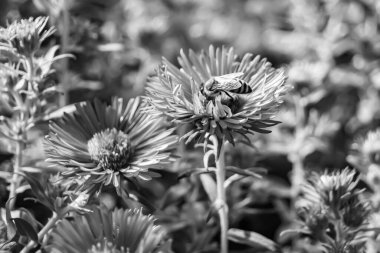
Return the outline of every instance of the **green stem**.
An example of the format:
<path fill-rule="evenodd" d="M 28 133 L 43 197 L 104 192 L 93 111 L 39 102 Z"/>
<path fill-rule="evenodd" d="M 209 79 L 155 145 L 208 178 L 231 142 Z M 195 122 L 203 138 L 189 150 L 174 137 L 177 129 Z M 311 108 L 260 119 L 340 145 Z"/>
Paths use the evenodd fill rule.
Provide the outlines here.
<path fill-rule="evenodd" d="M 293 203 L 292 205 L 294 208 L 294 203 L 300 191 L 302 185 L 304 181 L 304 175 L 303 158 L 301 155 L 305 140 L 304 132 L 306 115 L 305 112 L 305 106 L 301 98 L 297 96 L 295 99 L 295 108 L 296 118 L 295 135 L 294 133 L 295 141 L 294 139 L 295 145 L 295 149 L 292 151 L 290 159 L 292 163 L 293 167 L 292 169 L 291 186 L 292 199 Z"/>
<path fill-rule="evenodd" d="M 336 253 L 340 253 L 341 251 L 340 252 L 341 247 L 344 243 L 344 233 L 342 225 L 340 220 L 338 219 L 334 222 L 335 238 L 335 249 Z"/>
<path fill-rule="evenodd" d="M 29 58 L 28 56 L 26 67 L 28 74 L 28 91 L 35 91 L 34 88 L 34 67 L 33 56 L 32 54 Z"/>
<path fill-rule="evenodd" d="M 38 241 L 42 241 L 43 238 L 48 232 L 61 218 L 62 217 L 56 214 L 58 213 L 53 212 L 53 216 L 51 218 L 47 223 L 41 230 L 38 234 Z M 21 253 L 26 253 L 36 246 L 36 243 L 33 241 L 29 241 L 29 243 L 22 249 Z"/>
<path fill-rule="evenodd" d="M 18 139 L 16 143 L 15 160 L 12 179 L 10 187 L 9 203 L 10 210 L 13 210 L 15 206 L 16 200 L 16 191 L 18 187 L 18 179 L 22 163 L 22 159 L 23 143 L 22 139 Z"/>
<path fill-rule="evenodd" d="M 61 43 L 61 48 L 62 54 L 68 53 L 69 47 L 70 23 L 70 17 L 68 7 L 68 1 L 63 1 L 62 6 L 62 15 L 63 15 L 61 27 L 62 28 L 61 35 L 62 36 Z M 68 65 L 68 61 L 67 57 L 66 57 L 62 59 L 61 80 L 61 86 L 63 93 L 62 97 L 60 95 L 59 104 L 61 106 L 65 106 L 68 102 L 68 95 L 67 91 L 70 89 L 67 87 L 69 83 L 68 78 L 69 80 Z"/>
<path fill-rule="evenodd" d="M 228 208 L 226 200 L 226 194 L 224 185 L 225 179 L 225 150 L 224 139 L 219 145 L 221 145 L 219 156 L 217 156 L 217 150 L 215 150 L 216 173 L 217 193 L 216 203 L 217 203 L 218 212 L 220 219 L 220 238 L 221 248 L 220 253 L 228 253 L 228 240 L 227 236 L 229 224 L 228 226 Z M 218 149 L 217 145 L 213 145 L 215 149 Z"/>
<path fill-rule="evenodd" d="M 303 160 L 298 153 L 297 151 L 294 155 L 292 162 L 293 163 L 292 174 L 292 180 L 291 178 L 292 186 L 292 192 L 291 192 L 293 200 L 295 200 L 300 192 L 302 184 L 304 183 L 304 175 Z"/>
<path fill-rule="evenodd" d="M 25 127 L 27 124 L 28 119 L 27 115 L 28 115 L 27 111 L 30 106 L 30 101 L 27 99 L 25 99 L 25 103 L 22 98 L 16 99 L 17 106 L 21 109 L 19 119 L 21 126 L 17 131 L 16 143 L 15 160 L 12 179 L 10 187 L 10 193 L 9 197 L 10 205 L 10 209 L 13 210 L 15 206 L 16 200 L 16 191 L 18 187 L 19 175 L 21 169 L 22 163 L 22 154 L 25 137 L 26 132 Z M 34 91 L 33 81 L 34 79 L 34 64 L 33 59 L 34 55 L 32 54 L 25 60 L 25 68 L 27 72 L 28 78 L 28 91 Z"/>

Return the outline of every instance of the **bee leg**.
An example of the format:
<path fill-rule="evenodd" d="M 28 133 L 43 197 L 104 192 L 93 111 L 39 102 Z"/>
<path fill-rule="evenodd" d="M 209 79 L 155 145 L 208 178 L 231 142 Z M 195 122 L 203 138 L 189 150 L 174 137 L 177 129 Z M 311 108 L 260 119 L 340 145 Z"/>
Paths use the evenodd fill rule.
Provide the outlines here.
<path fill-rule="evenodd" d="M 233 97 L 228 93 L 230 92 L 224 91 L 223 92 L 232 99 L 234 99 L 234 97 Z"/>
<path fill-rule="evenodd" d="M 200 91 L 203 95 L 204 93 L 204 83 L 201 83 L 200 86 Z"/>

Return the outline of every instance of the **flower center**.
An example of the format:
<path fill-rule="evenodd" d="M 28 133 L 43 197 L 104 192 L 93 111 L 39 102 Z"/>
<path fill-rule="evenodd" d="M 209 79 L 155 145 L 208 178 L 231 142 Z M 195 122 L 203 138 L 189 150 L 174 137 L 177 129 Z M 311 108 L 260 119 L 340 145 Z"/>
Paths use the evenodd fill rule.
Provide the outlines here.
<path fill-rule="evenodd" d="M 110 169 L 116 171 L 124 167 L 128 162 L 131 155 L 131 144 L 128 135 L 121 131 L 114 129 L 107 129 L 103 131 L 94 135 L 93 138 L 88 141 L 88 150 L 92 160 L 98 162 L 104 170 Z"/>
<path fill-rule="evenodd" d="M 117 247 L 111 242 L 109 242 L 105 237 L 104 240 L 102 242 L 98 242 L 97 244 L 92 246 L 91 249 L 88 250 L 88 253 L 126 253 L 125 249 L 123 247 L 119 250 L 115 248 Z"/>

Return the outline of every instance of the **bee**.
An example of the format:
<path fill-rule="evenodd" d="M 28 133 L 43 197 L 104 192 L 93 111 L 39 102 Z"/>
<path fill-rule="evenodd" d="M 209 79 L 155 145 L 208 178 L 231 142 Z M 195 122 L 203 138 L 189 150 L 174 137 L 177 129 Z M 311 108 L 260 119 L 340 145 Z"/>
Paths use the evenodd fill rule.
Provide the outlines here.
<path fill-rule="evenodd" d="M 245 73 L 240 72 L 228 74 L 225 75 L 212 77 L 201 86 L 201 92 L 208 98 L 214 98 L 219 95 L 224 93 L 231 98 L 233 97 L 228 93 L 243 94 L 247 94 L 252 92 L 251 87 L 245 81 L 239 78 Z"/>

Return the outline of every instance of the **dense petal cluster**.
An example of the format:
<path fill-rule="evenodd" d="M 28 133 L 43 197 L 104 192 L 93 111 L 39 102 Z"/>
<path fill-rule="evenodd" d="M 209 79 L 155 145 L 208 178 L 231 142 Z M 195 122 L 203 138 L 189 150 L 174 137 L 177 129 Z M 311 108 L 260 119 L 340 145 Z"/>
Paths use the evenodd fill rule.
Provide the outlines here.
<path fill-rule="evenodd" d="M 155 220 L 153 216 L 145 215 L 139 209 L 129 210 L 117 209 L 112 212 L 110 212 L 104 208 L 95 208 L 93 212 L 82 215 L 75 216 L 72 220 L 65 219 L 60 222 L 54 230 L 50 233 L 47 245 L 45 247 L 48 251 L 64 253 L 130 253 L 134 252 L 145 253 L 167 253 L 171 252 L 170 240 L 166 239 L 166 233 L 163 227 L 154 224 Z"/>
<path fill-rule="evenodd" d="M 208 54 L 204 52 L 198 55 L 190 50 L 188 56 L 182 52 L 178 60 L 181 68 L 179 69 L 164 58 L 162 66 L 157 70 L 157 75 L 149 80 L 147 90 L 150 101 L 154 108 L 170 117 L 177 124 L 191 124 L 192 128 L 183 138 L 189 141 L 195 138 L 204 139 L 206 134 L 216 135 L 220 139 L 224 138 L 233 144 L 236 133 L 244 137 L 255 132 L 268 133 L 267 127 L 275 125 L 280 122 L 272 120 L 286 90 L 284 70 L 280 69 L 273 69 L 270 63 L 258 56 L 253 58 L 252 54 L 246 54 L 240 61 L 232 49 L 210 47 Z M 205 92 L 205 83 L 215 78 L 226 76 L 234 74 L 239 75 L 238 79 L 234 78 L 223 83 L 228 86 L 234 83 L 239 83 L 243 86 L 248 85 L 249 89 L 245 87 L 238 87 L 234 90 L 230 89 L 218 89 L 210 95 L 211 91 Z M 238 88 L 249 90 L 251 92 L 238 92 Z"/>
<path fill-rule="evenodd" d="M 334 252 L 353 252 L 347 250 L 353 246 L 361 248 L 364 246 L 363 241 L 364 233 L 369 230 L 368 223 L 373 210 L 369 200 L 365 199 L 362 193 L 363 191 L 357 188 L 358 180 L 357 175 L 354 170 L 345 169 L 341 171 L 327 172 L 321 175 L 316 175 L 306 184 L 302 187 L 302 194 L 296 204 L 298 214 L 306 230 L 311 237 L 323 243 L 327 249 L 340 249 L 340 251 L 331 251 Z"/>
<path fill-rule="evenodd" d="M 321 198 L 322 202 L 328 206 L 334 208 L 340 209 L 345 207 L 352 196 L 347 194 L 349 193 L 353 194 L 359 180 L 355 176 L 355 171 L 347 169 L 341 171 L 337 171 L 330 173 L 326 172 L 319 176 L 318 180 L 314 181 L 314 188 Z"/>
<path fill-rule="evenodd" d="M 65 114 L 62 118 L 50 123 L 50 132 L 46 139 L 45 150 L 49 161 L 65 166 L 69 169 L 61 174 L 65 178 L 79 179 L 83 182 L 77 190 L 91 190 L 100 191 L 103 186 L 112 184 L 120 195 L 123 179 L 131 180 L 135 178 L 144 180 L 148 180 L 160 175 L 148 169 L 153 168 L 159 168 L 172 160 L 171 152 L 177 140 L 176 136 L 172 135 L 172 130 L 164 130 L 161 121 L 145 112 L 143 103 L 138 98 L 132 99 L 127 103 L 123 98 L 114 98 L 110 106 L 97 100 L 76 104 L 76 110 L 71 114 Z"/>
<path fill-rule="evenodd" d="M 49 36 L 54 33 L 54 28 L 51 28 L 44 31 L 44 29 L 48 21 L 48 17 L 39 17 L 35 18 L 23 19 L 13 23 L 6 28 L 0 28 L 0 38 L 1 46 L 8 48 L 7 43 L 12 48 L 16 49 L 17 52 L 23 55 L 30 55 L 39 49 L 41 43 Z"/>

